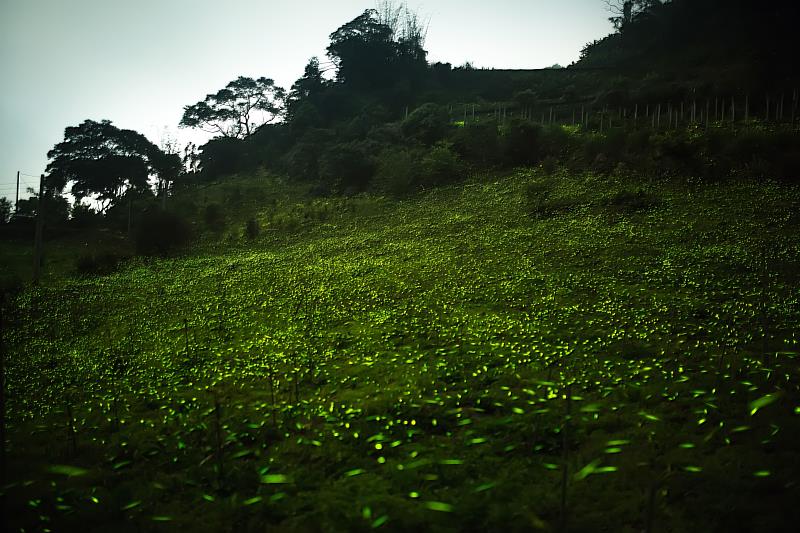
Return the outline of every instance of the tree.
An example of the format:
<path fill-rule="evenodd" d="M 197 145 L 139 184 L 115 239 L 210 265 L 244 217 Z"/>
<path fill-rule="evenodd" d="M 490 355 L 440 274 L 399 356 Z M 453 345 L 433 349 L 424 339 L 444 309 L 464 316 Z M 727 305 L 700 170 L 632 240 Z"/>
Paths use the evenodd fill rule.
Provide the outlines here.
<path fill-rule="evenodd" d="M 372 88 L 389 86 L 413 73 L 416 68 L 426 66 L 426 52 L 423 47 L 427 30 L 425 24 L 420 21 L 419 17 L 404 6 L 397 7 L 391 2 L 385 2 L 379 10 L 369 9 L 331 34 L 327 53 L 338 69 L 337 76 L 338 81 L 361 87 Z"/>
<path fill-rule="evenodd" d="M 281 116 L 285 94 L 284 89 L 275 85 L 273 80 L 263 77 L 256 79 L 241 76 L 214 94 L 210 94 L 202 101 L 184 108 L 184 113 L 179 126 L 201 129 L 206 132 L 218 134 L 223 137 L 244 139 L 262 125 L 271 122 Z"/>
<path fill-rule="evenodd" d="M 612 15 L 609 20 L 617 30 L 621 30 L 636 18 L 652 9 L 653 7 L 662 3 L 660 0 L 604 0 L 608 10 Z"/>
<path fill-rule="evenodd" d="M 48 176 L 45 181 L 45 188 L 48 194 L 61 193 L 68 183 L 72 183 L 71 191 L 77 201 L 94 194 L 103 204 L 102 213 L 129 189 L 148 191 L 148 179 L 152 168 L 152 163 L 161 157 L 161 151 L 143 135 L 132 130 L 119 129 L 106 119 L 100 122 L 87 120 L 78 126 L 66 128 L 64 140 L 47 153 L 50 162 L 47 167 Z"/>
<path fill-rule="evenodd" d="M 0 224 L 6 224 L 10 219 L 12 211 L 12 206 L 11 201 L 4 197 L 0 199 Z"/>
<path fill-rule="evenodd" d="M 287 113 L 292 119 L 297 114 L 297 110 L 304 104 L 308 104 L 318 107 L 320 96 L 329 85 L 328 81 L 323 76 L 318 57 L 312 57 L 305 67 L 303 76 L 296 81 L 292 86 L 287 99 Z"/>

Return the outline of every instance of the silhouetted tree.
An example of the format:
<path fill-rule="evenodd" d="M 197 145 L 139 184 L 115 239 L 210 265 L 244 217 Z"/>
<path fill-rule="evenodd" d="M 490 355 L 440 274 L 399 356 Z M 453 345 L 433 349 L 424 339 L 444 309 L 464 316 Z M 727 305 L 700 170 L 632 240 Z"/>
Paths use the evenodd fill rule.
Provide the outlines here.
<path fill-rule="evenodd" d="M 51 161 L 47 167 L 48 175 L 45 182 L 47 191 L 60 194 L 68 183 L 72 183 L 71 192 L 78 201 L 93 194 L 104 204 L 100 210 L 104 211 L 129 189 L 148 190 L 148 179 L 153 161 L 161 158 L 161 151 L 143 135 L 132 130 L 119 129 L 106 119 L 100 122 L 87 120 L 78 126 L 66 128 L 64 140 L 47 153 Z"/>
<path fill-rule="evenodd" d="M 6 197 L 0 199 L 0 224 L 4 224 L 8 222 L 11 216 L 12 210 L 12 204 Z"/>
<path fill-rule="evenodd" d="M 390 6 L 380 11 L 371 8 L 339 28 L 330 35 L 330 44 L 327 49 L 328 55 L 337 67 L 337 80 L 361 88 L 381 88 L 386 87 L 405 77 L 417 66 L 425 66 L 426 53 L 423 48 L 426 30 L 419 18 L 405 7 L 401 8 L 403 15 Z"/>
<path fill-rule="evenodd" d="M 305 67 L 303 76 L 296 81 L 292 86 L 288 96 L 286 106 L 288 115 L 290 119 L 294 119 L 299 109 L 305 104 L 318 108 L 320 103 L 320 97 L 329 84 L 323 76 L 318 57 L 312 57 Z"/>
<path fill-rule="evenodd" d="M 210 94 L 202 101 L 184 108 L 184 113 L 179 127 L 190 127 L 232 138 L 245 138 L 255 131 L 261 125 L 272 122 L 282 114 L 285 90 L 275 85 L 273 80 L 263 77 L 256 79 L 245 77 L 239 77 L 214 94 Z"/>

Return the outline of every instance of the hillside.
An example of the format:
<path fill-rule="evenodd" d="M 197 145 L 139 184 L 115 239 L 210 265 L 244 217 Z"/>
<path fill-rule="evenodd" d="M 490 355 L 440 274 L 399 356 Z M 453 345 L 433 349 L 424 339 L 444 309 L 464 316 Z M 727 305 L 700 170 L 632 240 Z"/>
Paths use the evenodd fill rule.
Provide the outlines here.
<path fill-rule="evenodd" d="M 506 174 L 480 173 L 458 186 L 442 187 L 396 203 L 368 195 L 336 200 L 335 209 L 315 208 L 318 215 L 262 233 L 254 242 L 208 247 L 186 257 L 136 262 L 107 277 L 62 280 L 24 293 L 15 301 L 8 338 L 9 484 L 6 492 L 11 530 L 158 531 L 325 530 L 556 530 L 563 510 L 573 531 L 788 531 L 797 523 L 800 381 L 797 372 L 800 277 L 798 186 L 746 179 L 711 184 L 697 179 L 633 183 L 620 178 L 522 168 Z M 296 212 L 312 213 L 310 202 Z"/>

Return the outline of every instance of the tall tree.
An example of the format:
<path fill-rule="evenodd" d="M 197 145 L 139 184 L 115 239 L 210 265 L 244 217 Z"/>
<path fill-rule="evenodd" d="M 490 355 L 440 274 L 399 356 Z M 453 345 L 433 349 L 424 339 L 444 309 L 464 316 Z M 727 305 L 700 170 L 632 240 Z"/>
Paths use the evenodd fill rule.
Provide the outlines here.
<path fill-rule="evenodd" d="M 369 9 L 331 34 L 327 53 L 338 69 L 337 80 L 358 88 L 384 88 L 409 77 L 417 67 L 426 67 L 424 46 L 426 27 L 416 15 L 404 6 L 395 7 L 391 1 L 381 6 L 380 10 Z"/>
<path fill-rule="evenodd" d="M 245 77 L 239 77 L 214 94 L 208 94 L 204 100 L 186 107 L 179 126 L 195 128 L 224 137 L 245 139 L 260 126 L 273 121 L 281 116 L 285 95 L 284 89 L 275 85 L 273 80 L 263 77 L 256 79 Z"/>
<path fill-rule="evenodd" d="M 61 193 L 68 183 L 72 183 L 71 191 L 78 201 L 94 194 L 103 203 L 102 212 L 115 202 L 129 189 L 148 190 L 148 177 L 153 170 L 152 163 L 161 156 L 161 151 L 143 135 L 132 130 L 120 129 L 107 120 L 99 122 L 87 120 L 78 126 L 66 128 L 64 140 L 47 153 L 50 162 L 47 167 L 48 176 L 45 183 L 49 193 Z"/>
<path fill-rule="evenodd" d="M 308 62 L 304 70 L 303 76 L 296 81 L 292 86 L 288 96 L 286 105 L 287 111 L 287 115 L 293 119 L 297 111 L 303 104 L 310 104 L 316 107 L 321 103 L 318 100 L 330 83 L 325 79 L 317 57 L 312 57 Z"/>

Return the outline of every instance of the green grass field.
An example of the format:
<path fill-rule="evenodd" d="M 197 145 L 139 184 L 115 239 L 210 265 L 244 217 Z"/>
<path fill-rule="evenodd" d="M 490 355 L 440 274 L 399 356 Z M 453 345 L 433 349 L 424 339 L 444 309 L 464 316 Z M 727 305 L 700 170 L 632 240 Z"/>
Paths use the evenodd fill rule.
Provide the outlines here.
<path fill-rule="evenodd" d="M 263 212 L 264 230 L 256 241 L 204 247 L 185 257 L 132 264 L 108 277 L 54 281 L 19 297 L 8 337 L 9 483 L 4 489 L 10 531 L 367 531 L 508 531 L 559 530 L 563 511 L 568 531 L 789 531 L 800 521 L 800 401 L 798 365 L 800 310 L 800 188 L 768 183 L 707 184 L 695 180 L 633 184 L 617 179 L 520 169 L 510 175 L 474 177 L 462 186 L 438 189 L 402 203 L 367 197 L 341 201 L 325 215 L 285 226 Z M 639 186 L 648 202 L 630 202 Z"/>

